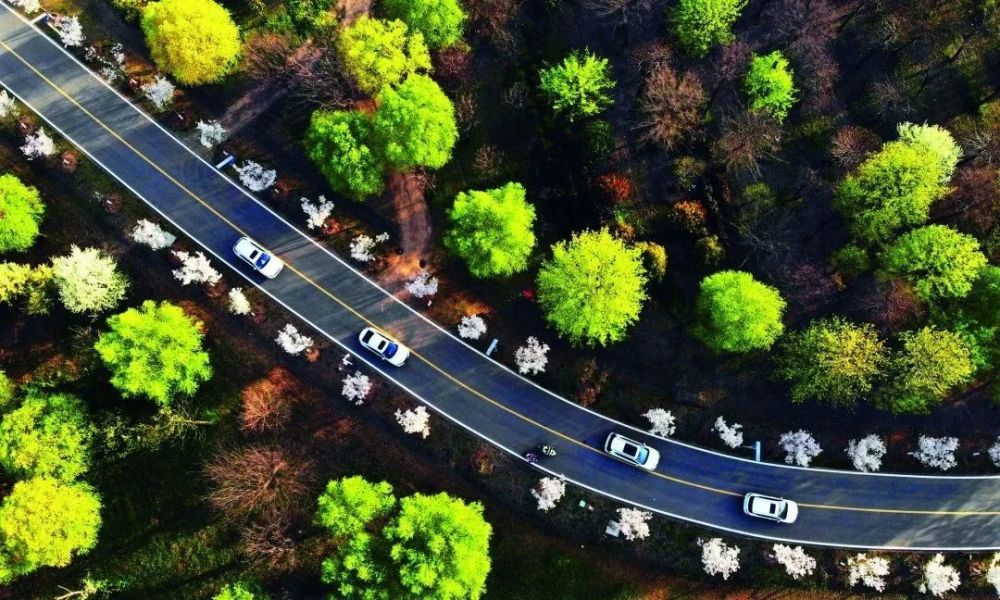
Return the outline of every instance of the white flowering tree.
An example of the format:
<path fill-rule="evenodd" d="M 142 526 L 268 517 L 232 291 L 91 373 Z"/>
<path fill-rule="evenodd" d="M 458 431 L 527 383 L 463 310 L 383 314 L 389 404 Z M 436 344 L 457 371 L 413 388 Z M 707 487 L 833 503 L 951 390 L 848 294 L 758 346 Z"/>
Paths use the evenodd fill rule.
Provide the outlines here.
<path fill-rule="evenodd" d="M 168 247 L 175 241 L 176 237 L 166 231 L 159 225 L 151 221 L 144 219 L 140 219 L 130 233 L 129 236 L 135 242 L 149 247 L 154 250 L 159 250 Z"/>
<path fill-rule="evenodd" d="M 292 324 L 288 322 L 279 332 L 274 341 L 287 353 L 294 356 L 303 352 L 314 344 L 313 339 L 303 334 Z"/>
<path fill-rule="evenodd" d="M 744 440 L 742 429 L 742 425 L 737 423 L 730 425 L 720 415 L 717 419 L 712 429 L 719 434 L 720 438 L 725 445 L 731 448 L 736 448 L 742 445 Z"/>
<path fill-rule="evenodd" d="M 221 273 L 214 269 L 206 256 L 200 251 L 193 254 L 183 251 L 174 251 L 174 255 L 181 261 L 181 266 L 177 269 L 173 270 L 173 275 L 177 279 L 184 285 L 195 283 L 215 284 L 222 278 Z"/>
<path fill-rule="evenodd" d="M 1000 595 L 1000 553 L 994 554 L 988 567 L 985 576 L 987 584 L 992 586 L 998 595 Z"/>
<path fill-rule="evenodd" d="M 781 565 L 785 567 L 787 573 L 794 579 L 798 580 L 813 573 L 817 565 L 816 559 L 808 555 L 801 546 L 792 547 L 787 545 L 779 544 L 774 544 L 772 549 L 775 560 Z"/>
<path fill-rule="evenodd" d="M 430 297 L 437 293 L 438 289 L 438 278 L 430 276 L 430 273 L 422 269 L 407 283 L 406 288 L 409 293 L 417 298 L 421 298 Z"/>
<path fill-rule="evenodd" d="M 241 287 L 236 287 L 231 289 L 230 289 L 227 295 L 228 303 L 228 309 L 232 314 L 239 315 L 246 315 L 250 313 L 252 309 L 251 305 Z"/>
<path fill-rule="evenodd" d="M 167 78 L 161 75 L 157 75 L 155 79 L 150 83 L 141 86 L 142 92 L 157 109 L 162 111 L 168 108 L 172 103 L 176 88 Z"/>
<path fill-rule="evenodd" d="M 918 591 L 937 597 L 943 597 L 946 593 L 956 590 L 960 584 L 960 576 L 958 570 L 952 566 L 945 564 L 943 554 L 938 553 L 924 565 L 922 577 L 917 586 Z"/>
<path fill-rule="evenodd" d="M 240 165 L 235 165 L 234 168 L 237 172 L 240 182 L 252 192 L 260 192 L 272 186 L 276 180 L 276 170 L 265 169 L 262 165 L 254 161 L 247 160 Z"/>
<path fill-rule="evenodd" d="M 358 406 L 362 405 L 372 391 L 373 387 L 372 383 L 369 377 L 359 371 L 355 371 L 354 373 L 345 377 L 342 381 L 342 395 L 347 400 Z"/>
<path fill-rule="evenodd" d="M 362 234 L 355 237 L 350 244 L 350 254 L 352 258 L 360 262 L 365 263 L 372 262 L 375 258 L 374 251 L 377 244 L 383 243 L 389 239 L 388 233 L 382 233 L 373 238 L 367 235 Z"/>
<path fill-rule="evenodd" d="M 413 434 L 420 434 L 424 439 L 428 437 L 430 433 L 429 414 L 425 407 L 421 405 L 413 409 L 403 410 L 396 410 L 395 417 L 397 421 L 406 433 Z"/>
<path fill-rule="evenodd" d="M 662 437 L 671 437 L 675 432 L 676 428 L 675 426 L 676 420 L 670 411 L 660 408 L 654 408 L 641 415 L 649 421 L 650 425 L 649 433 Z"/>
<path fill-rule="evenodd" d="M 785 461 L 788 464 L 794 464 L 804 467 L 808 467 L 812 460 L 822 452 L 820 446 L 811 434 L 803 429 L 795 432 L 787 432 L 782 435 L 779 440 L 779 445 L 786 452 Z"/>
<path fill-rule="evenodd" d="M 5 118 L 9 115 L 16 115 L 17 111 L 16 102 L 13 96 L 12 96 L 5 90 L 0 90 L 0 118 Z"/>
<path fill-rule="evenodd" d="M 697 543 L 702 548 L 702 560 L 704 571 L 710 575 L 721 575 L 725 581 L 739 569 L 739 555 L 740 549 L 736 546 L 730 546 L 724 543 L 721 538 L 716 537 L 707 540 L 699 539 Z"/>
<path fill-rule="evenodd" d="M 515 360 L 519 373 L 524 374 L 536 374 L 544 371 L 548 362 L 547 354 L 550 349 L 548 345 L 540 342 L 533 335 L 527 338 L 525 345 L 518 348 L 515 352 Z"/>
<path fill-rule="evenodd" d="M 619 508 L 617 511 L 619 515 L 618 521 L 621 533 L 627 541 L 633 541 L 647 538 L 650 533 L 649 523 L 653 513 L 634 508 Z"/>
<path fill-rule="evenodd" d="M 114 83 L 124 75 L 125 62 L 126 57 L 123 45 L 121 43 L 117 43 L 109 49 L 106 56 L 98 56 L 97 59 L 100 64 L 99 74 L 110 83 Z"/>
<path fill-rule="evenodd" d="M 52 258 L 53 279 L 59 294 L 60 300 L 67 310 L 76 313 L 95 313 L 114 308 L 124 297 L 128 282 L 125 276 L 118 271 L 115 259 L 96 248 L 81 249 L 73 244 L 68 255 Z"/>
<path fill-rule="evenodd" d="M 36 158 L 45 158 L 55 153 L 55 144 L 52 138 L 48 136 L 41 126 L 35 133 L 26 136 L 25 142 L 20 148 L 28 160 L 32 160 Z"/>
<path fill-rule="evenodd" d="M 41 10 L 41 6 L 38 0 L 10 0 L 11 4 L 21 9 L 26 13 L 30 15 Z"/>
<path fill-rule="evenodd" d="M 487 330 L 486 324 L 483 318 L 478 315 L 467 315 L 462 317 L 461 321 L 458 326 L 458 333 L 461 338 L 466 339 L 477 340 L 485 334 Z"/>
<path fill-rule="evenodd" d="M 85 38 L 80 20 L 77 16 L 69 16 L 57 15 L 50 19 L 50 23 L 65 47 L 78 47 L 83 45 Z"/>
<path fill-rule="evenodd" d="M 531 495 L 536 499 L 538 510 L 545 512 L 555 507 L 565 494 L 566 490 L 566 484 L 563 479 L 551 477 L 542 477 L 531 491 Z"/>
<path fill-rule="evenodd" d="M 885 578 L 890 574 L 889 560 L 883 557 L 863 553 L 859 553 L 848 558 L 846 562 L 848 585 L 853 587 L 859 584 L 880 592 L 884 591 L 886 584 Z"/>
<path fill-rule="evenodd" d="M 880 470 L 883 458 L 887 451 L 884 443 L 880 437 L 874 434 L 871 434 L 859 439 L 851 439 L 846 452 L 852 462 L 855 469 L 864 472 L 874 472 Z"/>
<path fill-rule="evenodd" d="M 213 120 L 207 122 L 199 120 L 196 124 L 196 128 L 199 133 L 199 141 L 202 146 L 206 148 L 211 148 L 222 142 L 225 138 L 227 132 L 218 121 Z"/>
<path fill-rule="evenodd" d="M 334 203 L 330 201 L 326 200 L 325 196 L 322 195 L 314 202 L 305 197 L 301 198 L 301 207 L 307 218 L 307 228 L 312 229 L 322 227 L 327 220 L 332 214 Z"/>
<path fill-rule="evenodd" d="M 1000 436 L 988 450 L 988 454 L 992 462 L 996 467 L 1000 467 Z"/>
<path fill-rule="evenodd" d="M 954 437 L 932 437 L 923 435 L 918 438 L 918 447 L 916 451 L 908 453 L 929 468 L 935 468 L 946 471 L 957 466 L 955 455 L 960 440 Z"/>

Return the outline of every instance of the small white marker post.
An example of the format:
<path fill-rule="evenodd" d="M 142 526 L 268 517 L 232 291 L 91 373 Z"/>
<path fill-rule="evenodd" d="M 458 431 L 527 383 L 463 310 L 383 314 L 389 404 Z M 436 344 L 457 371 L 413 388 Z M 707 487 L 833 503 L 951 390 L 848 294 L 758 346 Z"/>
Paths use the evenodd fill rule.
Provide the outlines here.
<path fill-rule="evenodd" d="M 494 338 L 485 352 L 486 356 L 490 356 L 492 352 L 494 352 L 497 347 L 498 343 L 498 339 Z"/>
<path fill-rule="evenodd" d="M 235 156 L 225 152 L 226 158 L 216 165 L 217 170 L 221 170 L 227 166 L 234 163 L 236 159 Z"/>

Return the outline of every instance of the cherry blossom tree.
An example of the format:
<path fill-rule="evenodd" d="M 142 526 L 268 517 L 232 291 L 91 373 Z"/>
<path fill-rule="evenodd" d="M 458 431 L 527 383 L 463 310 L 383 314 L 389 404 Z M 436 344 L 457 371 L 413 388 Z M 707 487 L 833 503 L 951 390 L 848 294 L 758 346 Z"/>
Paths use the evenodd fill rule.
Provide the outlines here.
<path fill-rule="evenodd" d="M 38 0 L 10 0 L 11 4 L 22 9 L 26 13 L 30 15 L 41 10 L 41 6 Z"/>
<path fill-rule="evenodd" d="M 998 595 L 1000 595 L 1000 553 L 994 554 L 990 563 L 987 569 L 986 575 L 985 577 L 988 584 L 994 587 Z"/>
<path fill-rule="evenodd" d="M 724 543 L 721 538 L 716 537 L 708 540 L 698 539 L 698 544 L 702 550 L 702 560 L 704 571 L 710 575 L 721 575 L 725 581 L 739 569 L 739 555 L 740 549 L 736 546 L 730 546 Z"/>
<path fill-rule="evenodd" d="M 535 374 L 544 372 L 548 361 L 547 354 L 550 349 L 548 345 L 540 342 L 533 335 L 527 338 L 525 345 L 518 348 L 515 353 L 515 360 L 520 374 Z"/>
<path fill-rule="evenodd" d="M 172 104 L 174 95 L 176 88 L 164 75 L 157 75 L 153 82 L 141 86 L 142 92 L 158 110 L 165 110 Z"/>
<path fill-rule="evenodd" d="M 253 161 L 247 160 L 241 165 L 233 166 L 237 172 L 240 180 L 243 185 L 253 192 L 260 192 L 268 188 L 274 184 L 277 176 L 275 170 L 268 170 L 258 163 Z"/>
<path fill-rule="evenodd" d="M 620 530 L 626 540 L 631 541 L 639 540 L 647 538 L 650 533 L 648 522 L 653 516 L 651 512 L 641 510 L 634 508 L 618 508 Z"/>
<path fill-rule="evenodd" d="M 252 309 L 250 303 L 242 289 L 242 288 L 237 287 L 229 290 L 228 295 L 228 308 L 230 312 L 236 315 L 246 315 L 250 313 Z"/>
<path fill-rule="evenodd" d="M 207 122 L 199 120 L 196 124 L 196 128 L 199 133 L 199 140 L 201 145 L 206 148 L 211 148 L 220 143 L 224 140 L 227 132 L 218 121 L 213 120 Z"/>
<path fill-rule="evenodd" d="M 660 408 L 654 408 L 641 415 L 649 421 L 651 426 L 649 432 L 654 435 L 662 437 L 671 437 L 675 432 L 675 424 L 676 420 L 670 411 Z"/>
<path fill-rule="evenodd" d="M 859 553 L 847 559 L 846 566 L 848 573 L 848 585 L 852 587 L 860 583 L 865 586 L 880 592 L 884 591 L 886 584 L 885 578 L 890 574 L 889 559 L 864 553 Z"/>
<path fill-rule="evenodd" d="M 101 53 L 93 45 L 86 48 L 85 55 L 85 59 L 90 62 L 96 62 L 98 74 L 110 83 L 114 83 L 123 77 L 126 57 L 123 45 L 120 43 L 116 43 L 105 53 Z"/>
<path fill-rule="evenodd" d="M 289 323 L 279 331 L 275 341 L 284 351 L 291 355 L 297 355 L 314 345 L 313 339 L 299 332 L 293 324 Z"/>
<path fill-rule="evenodd" d="M 145 245 L 154 250 L 159 250 L 168 247 L 175 241 L 176 237 L 166 231 L 159 225 L 151 221 L 144 219 L 140 219 L 132 230 L 129 235 L 131 239 L 137 243 Z"/>
<path fill-rule="evenodd" d="M 16 115 L 17 108 L 15 99 L 5 90 L 0 90 L 0 118 L 5 118 L 9 115 Z"/>
<path fill-rule="evenodd" d="M 421 270 L 407 283 L 406 288 L 414 297 L 419 298 L 430 297 L 437 293 L 438 287 L 438 279 L 432 276 L 425 270 Z"/>
<path fill-rule="evenodd" d="M 405 411 L 399 410 L 395 410 L 395 417 L 397 421 L 402 427 L 405 432 L 411 434 L 418 434 L 425 438 L 430 435 L 429 414 L 422 404 L 414 409 L 409 409 Z"/>
<path fill-rule="evenodd" d="M 531 491 L 531 495 L 537 500 L 537 506 L 538 510 L 547 512 L 556 506 L 558 502 L 565 494 L 566 488 L 566 484 L 563 479 L 551 477 L 542 477 Z"/>
<path fill-rule="evenodd" d="M 212 267 L 207 257 L 200 251 L 193 254 L 183 251 L 174 251 L 173 253 L 182 263 L 180 268 L 173 270 L 173 275 L 177 279 L 184 285 L 188 285 L 192 283 L 197 283 L 216 284 L 223 275 Z"/>
<path fill-rule="evenodd" d="M 712 430 L 718 432 L 720 438 L 725 445 L 731 448 L 737 448 L 743 444 L 744 438 L 741 424 L 735 423 L 728 425 L 722 416 L 717 418 Z"/>
<path fill-rule="evenodd" d="M 458 326 L 458 333 L 461 338 L 466 339 L 478 340 L 488 330 L 485 321 L 479 315 L 465 315 L 462 319 Z"/>
<path fill-rule="evenodd" d="M 53 257 L 51 261 L 53 281 L 59 293 L 60 300 L 68 311 L 79 313 L 96 313 L 113 308 L 124 298 L 128 284 L 127 278 L 117 270 L 117 262 L 113 257 L 96 248 L 81 248 L 72 244 L 69 255 Z"/>
<path fill-rule="evenodd" d="M 792 547 L 781 544 L 773 544 L 773 554 L 776 561 L 780 564 L 785 567 L 787 573 L 794 579 L 798 580 L 805 576 L 811 575 L 815 570 L 817 563 L 816 559 L 808 555 L 801 546 Z"/>
<path fill-rule="evenodd" d="M 992 462 L 995 466 L 1000 467 L 1000 436 L 988 450 L 988 454 Z"/>
<path fill-rule="evenodd" d="M 314 202 L 305 197 L 301 198 L 301 206 L 303 211 L 307 217 L 307 228 L 312 229 L 322 227 L 332 213 L 334 206 L 333 202 L 326 200 L 325 196 L 320 195 L 318 199 Z"/>
<path fill-rule="evenodd" d="M 354 238 L 350 245 L 350 253 L 351 257 L 360 262 L 367 263 L 373 261 L 375 257 L 373 252 L 377 244 L 385 242 L 389 239 L 388 233 L 382 233 L 373 238 L 369 236 L 362 234 Z"/>
<path fill-rule="evenodd" d="M 871 434 L 859 439 L 851 439 L 846 452 L 850 458 L 855 469 L 864 472 L 873 472 L 877 471 L 881 468 L 882 460 L 887 451 L 884 443 L 880 437 L 874 434 Z"/>
<path fill-rule="evenodd" d="M 56 15 L 49 20 L 64 46 L 69 47 L 78 47 L 83 45 L 85 38 L 78 16 L 70 16 Z"/>
<path fill-rule="evenodd" d="M 25 142 L 20 148 L 29 161 L 38 158 L 44 158 L 50 156 L 55 153 L 55 145 L 53 140 L 45 133 L 44 128 L 40 127 L 35 133 L 26 136 Z"/>
<path fill-rule="evenodd" d="M 786 453 L 785 460 L 786 464 L 794 464 L 804 467 L 808 467 L 812 460 L 823 451 L 812 435 L 803 429 L 795 432 L 787 432 L 782 435 L 779 440 L 779 445 Z"/>
<path fill-rule="evenodd" d="M 944 563 L 945 558 L 943 554 L 938 553 L 925 564 L 922 577 L 916 586 L 919 592 L 929 594 L 936 597 L 941 597 L 948 592 L 956 590 L 960 584 L 960 576 L 957 569 Z"/>
<path fill-rule="evenodd" d="M 355 371 L 354 373 L 345 377 L 342 381 L 342 395 L 349 401 L 358 406 L 362 405 L 371 392 L 373 387 L 370 378 L 359 371 Z"/>
<path fill-rule="evenodd" d="M 921 435 L 918 439 L 918 450 L 908 453 L 927 467 L 935 468 L 946 471 L 958 465 L 955 456 L 959 440 L 954 437 L 943 437 L 939 438 Z"/>

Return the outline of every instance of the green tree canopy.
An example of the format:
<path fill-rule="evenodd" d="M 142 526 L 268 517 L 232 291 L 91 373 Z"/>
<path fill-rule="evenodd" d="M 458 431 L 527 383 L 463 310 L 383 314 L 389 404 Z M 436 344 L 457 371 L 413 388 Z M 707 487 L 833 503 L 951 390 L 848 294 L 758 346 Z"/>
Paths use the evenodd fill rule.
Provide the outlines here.
<path fill-rule="evenodd" d="M 392 486 L 386 482 L 372 483 L 360 476 L 352 476 L 329 482 L 318 500 L 316 522 L 327 529 L 335 539 L 363 532 L 370 523 L 387 515 L 395 508 L 396 501 Z"/>
<path fill-rule="evenodd" d="M 0 235 L 0 253 L 14 251 L 24 251 L 31 247 L 39 233 L 39 227 L 45 208 L 36 188 L 24 184 L 13 174 L 2 174 L 0 178 Z"/>
<path fill-rule="evenodd" d="M 962 150 L 955 141 L 951 133 L 939 126 L 933 125 L 917 125 L 910 123 L 903 123 L 898 125 L 897 130 L 900 141 L 912 145 L 920 145 L 935 158 L 940 176 L 939 181 L 943 186 L 948 183 L 962 155 Z"/>
<path fill-rule="evenodd" d="M 796 95 L 797 91 L 794 85 L 793 73 L 788 61 L 780 51 L 776 50 L 766 55 L 761 56 L 753 55 L 745 83 L 750 100 L 750 110 L 765 112 L 782 122 L 797 100 Z"/>
<path fill-rule="evenodd" d="M 73 244 L 69 255 L 52 258 L 53 281 L 59 293 L 60 299 L 67 310 L 77 313 L 94 313 L 114 308 L 124 297 L 128 282 L 126 277 L 118 271 L 116 260 L 96 248 L 81 249 Z"/>
<path fill-rule="evenodd" d="M 90 446 L 93 430 L 80 400 L 68 394 L 55 394 L 47 395 L 34 391 L 27 395 L 19 407 L 5 414 L 0 421 L 0 465 L 9 475 L 19 478 L 50 477 L 64 481 L 73 481 L 88 469 L 90 461 Z"/>
<path fill-rule="evenodd" d="M 953 298 L 946 302 L 931 305 L 931 321 L 937 326 L 959 334 L 969 346 L 973 362 L 978 372 L 993 369 L 1000 365 L 1000 309 L 1000 267 L 989 265 L 979 271 L 976 278 L 972 283 L 970 292 L 964 298 Z"/>
<path fill-rule="evenodd" d="M 887 349 L 871 324 L 857 325 L 837 317 L 812 322 L 805 330 L 790 333 L 784 342 L 777 374 L 790 383 L 792 401 L 798 403 L 808 400 L 813 400 L 839 406 L 851 406 L 872 392 L 875 381 L 886 365 Z"/>
<path fill-rule="evenodd" d="M 16 483 L 10 493 L 0 504 L 0 582 L 7 582 L 16 577 L 46 566 L 60 567 L 69 564 L 74 555 L 85 553 L 94 547 L 101 522 L 100 513 L 101 504 L 97 493 L 88 485 L 80 483 L 62 483 L 50 478 L 34 478 Z"/>
<path fill-rule="evenodd" d="M 786 304 L 777 289 L 757 281 L 751 274 L 739 271 L 723 271 L 707 276 L 702 280 L 696 303 L 697 321 L 692 332 L 715 352 L 742 352 L 770 348 L 783 331 L 782 317 Z"/>
<path fill-rule="evenodd" d="M 185 314 L 181 308 L 167 302 L 158 304 L 146 300 L 139 309 L 130 309 L 108 319 L 109 331 L 100 335 L 95 345 L 95 350 L 112 374 L 111 382 L 125 397 L 146 396 L 162 407 L 168 407 L 176 394 L 193 394 L 201 383 L 212 376 L 208 355 L 202 348 L 201 323 Z"/>
<path fill-rule="evenodd" d="M 52 268 L 48 265 L 39 265 L 35 267 L 23 264 L 4 262 L 0 264 L 0 303 L 9 304 L 24 299 L 26 312 L 33 315 L 47 314 L 50 303 L 50 291 L 53 275 Z"/>
<path fill-rule="evenodd" d="M 259 585 L 253 583 L 242 581 L 225 585 L 213 598 L 213 600 L 269 600 L 270 596 L 262 590 Z"/>
<path fill-rule="evenodd" d="M 5 412 L 15 396 L 16 388 L 4 371 L 0 371 L 0 412 Z"/>
<path fill-rule="evenodd" d="M 596 232 L 587 231 L 574 235 L 570 241 L 553 244 L 553 257 L 542 265 L 537 278 L 538 299 L 548 321 L 574 344 L 580 343 L 605 345 L 623 338 L 627 327 L 636 321 L 646 297 L 644 289 L 647 280 L 643 267 L 641 250 L 627 245 L 604 229 Z"/>
<path fill-rule="evenodd" d="M 898 238 L 881 256 L 883 268 L 889 273 L 902 277 L 912 285 L 920 297 L 926 301 L 933 301 L 945 297 L 962 297 L 970 292 L 972 283 L 987 260 L 975 238 L 943 225 L 929 225 L 906 233 Z"/>
<path fill-rule="evenodd" d="M 384 88 L 378 97 L 378 105 L 373 122 L 373 131 L 387 163 L 398 169 L 405 169 L 417 166 L 440 168 L 449 160 L 458 135 L 453 105 L 435 81 L 424 75 L 411 75 L 397 87 Z"/>
<path fill-rule="evenodd" d="M 336 111 L 332 112 L 317 110 L 312 115 L 305 139 L 305 145 L 309 156 L 316 164 L 329 183 L 332 189 L 357 201 L 381 193 L 384 187 L 385 166 L 379 153 L 369 145 L 372 132 L 371 117 L 361 112 Z"/>
<path fill-rule="evenodd" d="M 696 56 L 704 56 L 715 46 L 729 44 L 733 39 L 731 28 L 747 4 L 747 0 L 679 0 L 676 6 L 669 14 L 671 24 L 681 46 L 687 52 Z"/>
<path fill-rule="evenodd" d="M 610 106 L 613 100 L 610 94 L 616 84 L 611 76 L 611 70 L 609 61 L 590 52 L 573 52 L 559 64 L 542 69 L 540 73 L 540 88 L 554 112 L 566 115 L 570 121 L 598 114 Z"/>
<path fill-rule="evenodd" d="M 457 42 L 461 37 L 466 16 L 458 0 L 423 0 L 416 2 L 409 0 L 382 0 L 382 8 L 388 17 L 401 20 L 413 31 L 423 34 L 428 46 L 435 49 L 449 46 Z"/>
<path fill-rule="evenodd" d="M 953 388 L 969 381 L 975 371 L 969 347 L 961 337 L 953 332 L 926 327 L 916 331 L 900 334 L 901 348 L 889 359 L 889 383 L 877 399 L 878 406 L 896 413 L 907 413 L 920 414 L 929 412 L 930 406 L 946 398 Z"/>
<path fill-rule="evenodd" d="M 152 56 L 158 68 L 169 73 L 180 83 L 187 86 L 218 82 L 235 67 L 241 50 L 240 32 L 227 10 L 212 0 L 161 0 L 148 4 L 143 10 L 140 23 Z"/>
<path fill-rule="evenodd" d="M 535 244 L 533 228 L 535 217 L 535 206 L 525 201 L 526 191 L 520 183 L 508 183 L 502 187 L 484 191 L 459 192 L 448 214 L 451 226 L 444 238 L 445 246 L 466 261 L 470 272 L 476 277 L 508 276 L 526 269 L 528 265 L 528 258 Z"/>
<path fill-rule="evenodd" d="M 431 69 L 431 60 L 423 35 L 418 32 L 410 34 L 405 23 L 399 20 L 387 21 L 363 16 L 352 25 L 341 30 L 336 40 L 336 47 L 343 60 L 345 67 L 354 77 L 360 89 L 369 94 L 376 94 L 388 86 L 394 86 L 405 80 L 411 74 L 427 72 Z"/>
<path fill-rule="evenodd" d="M 835 206 L 846 218 L 854 235 L 869 242 L 884 242 L 901 228 L 922 225 L 928 218 L 931 204 L 945 194 L 946 188 L 940 184 L 942 176 L 939 163 L 923 145 L 894 141 L 884 145 L 880 151 L 871 156 L 841 183 L 836 191 Z"/>

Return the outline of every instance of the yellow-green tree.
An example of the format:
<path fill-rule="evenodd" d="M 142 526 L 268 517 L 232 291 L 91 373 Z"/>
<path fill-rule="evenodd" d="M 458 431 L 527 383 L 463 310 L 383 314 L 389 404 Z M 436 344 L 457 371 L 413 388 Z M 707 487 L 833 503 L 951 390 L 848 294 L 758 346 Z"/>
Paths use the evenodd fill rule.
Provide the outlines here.
<path fill-rule="evenodd" d="M 179 82 L 186 85 L 196 85 L 217 82 L 230 72 L 235 66 L 240 53 L 240 39 L 239 30 L 226 9 L 212 0 L 162 0 L 148 5 L 142 12 L 141 26 L 154 61 L 160 69 L 169 73 Z"/>

